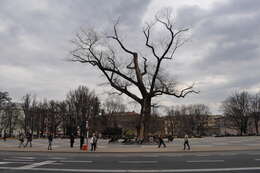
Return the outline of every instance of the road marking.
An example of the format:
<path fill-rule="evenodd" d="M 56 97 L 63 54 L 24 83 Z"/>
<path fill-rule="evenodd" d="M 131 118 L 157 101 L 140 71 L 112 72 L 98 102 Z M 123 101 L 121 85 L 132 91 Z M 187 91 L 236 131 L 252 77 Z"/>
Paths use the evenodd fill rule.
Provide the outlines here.
<path fill-rule="evenodd" d="M 21 162 L 33 162 L 35 160 L 31 160 L 19 159 L 4 159 L 2 160 L 8 161 Z"/>
<path fill-rule="evenodd" d="M 66 160 L 68 158 L 58 157 L 52 157 L 48 159 L 61 160 Z"/>
<path fill-rule="evenodd" d="M 209 154 L 195 154 L 194 156 L 203 157 L 207 157 L 211 155 Z"/>
<path fill-rule="evenodd" d="M 155 158 L 156 157 L 160 157 L 157 155 L 142 155 L 142 157 L 151 157 Z"/>
<path fill-rule="evenodd" d="M 175 153 L 173 154 L 169 154 L 163 156 L 167 157 L 178 157 L 183 156 L 183 154 L 179 154 Z"/>
<path fill-rule="evenodd" d="M 119 163 L 127 163 L 140 164 L 144 163 L 145 164 L 154 163 L 158 163 L 158 161 L 119 161 Z"/>
<path fill-rule="evenodd" d="M 192 163 L 206 163 L 209 162 L 207 163 L 216 162 L 224 162 L 224 160 L 189 160 L 191 161 L 187 161 L 185 162 Z"/>
<path fill-rule="evenodd" d="M 65 160 L 67 161 L 61 161 L 59 162 L 66 163 L 93 163 L 93 161 L 71 161 Z"/>
<path fill-rule="evenodd" d="M 32 168 L 29 170 L 38 171 L 47 171 L 52 172 L 50 171 L 57 172 L 114 172 L 121 173 L 130 172 L 134 173 L 139 172 L 139 173 L 158 172 L 171 172 L 175 173 L 179 172 L 220 172 L 239 171 L 245 171 L 256 170 L 260 170 L 260 167 L 243 167 L 239 168 L 217 168 L 199 169 L 169 169 L 151 170 L 129 170 L 117 169 L 113 170 L 95 169 L 68 169 L 50 168 Z M 17 168 L 11 167 L 0 167 L 0 170 L 17 170 Z M 29 169 L 21 168 L 18 170 L 27 170 Z"/>
<path fill-rule="evenodd" d="M 34 160 L 36 158 L 34 157 L 13 157 L 11 158 L 19 159 L 23 159 Z"/>
<path fill-rule="evenodd" d="M 224 156 L 234 156 L 239 154 L 237 153 L 219 153 L 215 155 Z"/>
<path fill-rule="evenodd" d="M 255 159 L 256 161 L 260 161 L 260 159 Z"/>
<path fill-rule="evenodd" d="M 4 164 L 8 164 L 13 162 L 0 162 L 0 165 Z"/>
<path fill-rule="evenodd" d="M 40 162 L 29 165 L 23 166 L 16 168 L 17 169 L 21 170 L 26 169 L 30 169 L 41 166 L 54 163 L 55 162 L 57 161 L 42 161 L 44 162 Z"/>

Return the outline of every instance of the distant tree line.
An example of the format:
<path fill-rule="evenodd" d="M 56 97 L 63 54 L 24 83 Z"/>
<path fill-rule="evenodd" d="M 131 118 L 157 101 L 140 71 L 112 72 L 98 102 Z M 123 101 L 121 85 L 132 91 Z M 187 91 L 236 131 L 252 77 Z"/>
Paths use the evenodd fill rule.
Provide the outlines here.
<path fill-rule="evenodd" d="M 95 128 L 95 124 L 100 112 L 100 101 L 98 97 L 85 86 L 80 86 L 75 90 L 71 90 L 67 95 L 65 100 L 61 101 L 48 100 L 38 101 L 36 97 L 30 94 L 26 94 L 22 99 L 22 102 L 18 104 L 16 103 L 12 103 L 8 93 L 6 92 L 0 92 L 0 135 L 3 131 L 8 132 L 9 136 L 13 135 L 14 130 L 23 130 L 25 133 L 29 131 L 30 132 L 37 136 L 42 136 L 48 132 L 55 133 L 53 134 L 57 135 L 62 132 L 62 134 L 67 135 L 75 134 L 76 135 L 85 135 L 86 129 L 87 127 L 86 122 L 89 121 L 88 125 L 89 125 L 94 132 Z M 19 123 L 19 126 L 16 125 Z"/>
<path fill-rule="evenodd" d="M 15 103 L 13 103 L 11 97 L 9 97 L 9 93 L 7 92 L 1 92 L 0 90 L 0 136 L 3 132 L 5 133 L 10 136 L 11 136 L 13 131 L 17 128 L 19 128 L 19 126 L 22 122 L 22 119 L 21 119 L 19 110 L 15 107 L 17 107 Z"/>
<path fill-rule="evenodd" d="M 8 92 L 0 92 L 0 134 L 6 133 L 10 136 L 14 135 L 15 131 L 31 132 L 38 137 L 44 136 L 49 132 L 59 135 L 68 136 L 72 134 L 79 136 L 81 135 L 86 136 L 87 127 L 90 133 L 98 131 L 107 136 L 120 135 L 126 135 L 131 136 L 138 131 L 138 118 L 134 122 L 129 122 L 129 126 L 135 127 L 131 129 L 123 129 L 119 127 L 116 115 L 126 112 L 127 107 L 119 97 L 111 96 L 102 103 L 94 91 L 90 91 L 86 86 L 79 86 L 77 89 L 69 91 L 66 95 L 65 99 L 61 101 L 47 100 L 39 101 L 35 95 L 27 94 L 22 98 L 22 102 L 18 103 L 13 102 Z M 209 117 L 211 113 L 208 106 L 201 104 L 190 104 L 192 105 L 173 106 L 167 109 L 167 115 L 163 118 L 155 113 L 151 113 L 151 120 L 149 124 L 149 129 L 151 135 L 159 132 L 163 133 L 167 125 L 167 134 L 174 136 L 182 136 L 186 134 L 193 136 L 203 136 L 207 135 Z M 260 107 L 260 93 L 252 95 L 244 91 L 242 92 L 236 92 L 226 98 L 221 105 L 224 115 L 225 126 L 237 130 L 240 135 L 248 135 L 248 131 L 249 127 L 254 127 L 256 135 L 259 135 Z"/>
<path fill-rule="evenodd" d="M 25 132 L 30 131 L 34 133 L 38 136 L 41 136 L 47 132 L 55 133 L 53 134 L 58 136 L 58 132 L 68 136 L 71 135 L 81 135 L 85 136 L 87 125 L 87 121 L 89 121 L 88 125 L 92 127 L 91 129 L 95 131 L 95 121 L 100 111 L 100 102 L 98 97 L 85 86 L 80 86 L 75 90 L 71 90 L 67 95 L 65 100 L 61 101 L 56 101 L 52 100 L 48 101 L 37 101 L 37 99 L 28 94 L 23 97 L 22 108 L 25 116 L 24 121 L 24 128 Z"/>
<path fill-rule="evenodd" d="M 167 118 L 166 116 L 167 122 L 167 126 L 169 130 L 169 134 L 173 136 L 185 136 L 183 135 L 188 134 L 191 136 L 205 136 L 206 134 L 208 123 L 208 118 L 210 115 L 209 107 L 203 104 L 192 104 L 190 105 L 185 105 L 172 107 L 167 110 Z"/>

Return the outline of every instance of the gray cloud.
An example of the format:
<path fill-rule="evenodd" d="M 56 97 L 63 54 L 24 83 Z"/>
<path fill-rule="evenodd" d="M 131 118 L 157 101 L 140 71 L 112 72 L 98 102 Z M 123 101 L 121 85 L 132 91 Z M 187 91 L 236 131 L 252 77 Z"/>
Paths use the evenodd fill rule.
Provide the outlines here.
<path fill-rule="evenodd" d="M 0 89 L 8 91 L 17 101 L 28 92 L 34 92 L 41 98 L 46 97 L 52 99 L 60 99 L 64 98 L 67 91 L 80 85 L 87 85 L 92 89 L 96 88 L 96 85 L 101 82 L 100 73 L 87 67 L 86 65 L 73 63 L 64 60 L 69 58 L 69 52 L 72 48 L 70 41 L 81 28 L 92 27 L 106 31 L 111 29 L 114 20 L 121 16 L 122 20 L 122 24 L 135 28 L 141 24 L 142 17 L 150 1 L 148 0 L 140 1 L 132 0 L 128 1 L 120 0 L 113 0 L 109 1 L 103 0 L 98 0 L 94 1 L 88 0 L 66 0 L 62 1 L 56 0 L 45 0 L 41 1 L 27 0 L 12 1 L 4 0 L 0 2 L 0 47 L 1 53 L 0 76 L 1 84 Z"/>
<path fill-rule="evenodd" d="M 199 97 L 189 98 L 189 101 L 205 103 L 214 103 L 218 105 L 229 95 L 236 90 L 249 90 L 254 88 L 254 91 L 260 91 L 260 82 L 259 78 L 260 70 L 259 66 L 260 64 L 260 36 L 260 22 L 259 24 L 260 16 L 260 1 L 254 0 L 245 1 L 243 0 L 230 0 L 223 3 L 217 3 L 210 9 L 202 9 L 196 6 L 186 6 L 178 10 L 177 20 L 180 26 L 191 26 L 192 32 L 192 42 L 181 51 L 191 51 L 188 59 L 192 60 L 196 57 L 197 59 L 188 65 L 183 72 L 179 74 L 179 78 L 189 81 L 197 81 L 198 85 L 198 89 L 202 92 Z M 216 107 L 211 111 L 216 112 L 220 111 Z M 188 61 L 182 61 L 184 65 Z"/>
<path fill-rule="evenodd" d="M 0 3 L 0 79 L 1 83 L 0 90 L 9 91 L 12 97 L 18 100 L 27 92 L 34 92 L 40 97 L 46 97 L 52 99 L 62 99 L 68 90 L 76 87 L 81 84 L 87 85 L 91 89 L 95 89 L 102 93 L 103 88 L 97 86 L 102 80 L 99 72 L 84 64 L 73 63 L 65 61 L 72 47 L 71 41 L 80 28 L 91 27 L 101 31 L 111 32 L 113 21 L 120 17 L 123 34 L 132 40 L 127 43 L 130 47 L 142 44 L 134 40 L 139 36 L 143 37 L 141 33 L 137 37 L 135 33 L 141 31 L 144 15 L 152 17 L 153 14 L 146 15 L 147 9 L 152 1 L 148 0 L 108 0 L 98 0 L 94 1 L 88 0 L 43 0 L 39 1 L 31 0 L 19 0 L 15 1 L 3 0 Z M 213 113 L 218 113 L 219 105 L 231 92 L 237 89 L 260 89 L 259 73 L 260 56 L 260 0 L 229 0 L 219 3 L 215 3 L 210 9 L 203 9 L 198 6 L 183 6 L 177 10 L 176 27 L 191 27 L 191 41 L 178 50 L 174 61 L 165 64 L 171 74 L 176 77 L 182 83 L 191 83 L 195 81 L 202 94 L 189 96 L 184 99 L 177 99 L 170 97 L 164 97 L 158 100 L 168 104 L 201 103 L 209 104 Z"/>

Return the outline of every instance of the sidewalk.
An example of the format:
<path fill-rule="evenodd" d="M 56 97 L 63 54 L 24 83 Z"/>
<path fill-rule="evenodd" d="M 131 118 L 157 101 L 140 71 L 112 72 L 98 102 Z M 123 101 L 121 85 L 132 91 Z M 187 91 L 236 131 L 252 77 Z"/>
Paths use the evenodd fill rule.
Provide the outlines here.
<path fill-rule="evenodd" d="M 224 151 L 247 150 L 260 150 L 260 137 L 230 137 L 226 138 L 198 138 L 190 139 L 191 147 L 191 151 L 183 151 L 183 139 L 176 139 L 171 143 L 166 142 L 167 148 L 158 148 L 158 146 L 154 144 L 146 145 L 126 145 L 119 143 L 114 144 L 110 144 L 105 140 L 99 140 L 98 147 L 96 152 L 102 153 L 111 152 L 119 153 L 120 152 L 131 152 L 135 153 L 144 152 L 192 152 L 215 151 Z M 86 152 L 79 149 L 78 139 L 74 146 L 75 147 L 70 149 L 68 139 L 54 139 L 53 150 L 49 151 L 47 149 L 48 144 L 46 139 L 37 139 L 33 140 L 33 147 L 18 148 L 18 141 L 14 139 L 8 139 L 4 142 L 2 139 L 0 142 L 0 151 L 10 151 L 33 152 L 77 152 L 82 153 Z"/>

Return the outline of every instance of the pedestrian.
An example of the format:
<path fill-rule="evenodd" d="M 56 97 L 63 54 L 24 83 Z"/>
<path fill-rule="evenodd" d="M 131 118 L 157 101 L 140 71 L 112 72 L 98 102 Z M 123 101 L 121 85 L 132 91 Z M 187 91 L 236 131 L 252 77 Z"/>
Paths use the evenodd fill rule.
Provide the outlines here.
<path fill-rule="evenodd" d="M 32 133 L 28 132 L 27 131 L 26 137 L 27 141 L 24 147 L 28 147 L 27 146 L 29 143 L 31 148 L 32 146 Z"/>
<path fill-rule="evenodd" d="M 73 134 L 71 134 L 70 137 L 70 147 L 73 148 L 75 140 L 75 138 Z"/>
<path fill-rule="evenodd" d="M 5 142 L 7 138 L 7 134 L 5 130 L 4 133 L 3 139 Z"/>
<path fill-rule="evenodd" d="M 52 150 L 52 145 L 53 137 L 52 133 L 49 133 L 48 138 L 48 150 Z"/>
<path fill-rule="evenodd" d="M 169 135 L 168 138 L 168 142 L 173 142 L 174 138 L 172 135 Z"/>
<path fill-rule="evenodd" d="M 188 140 L 188 136 L 187 133 L 184 137 L 184 149 L 185 151 L 187 145 L 188 149 L 189 150 L 190 150 L 189 139 Z"/>
<path fill-rule="evenodd" d="M 24 148 L 24 135 L 21 131 L 18 136 L 19 144 L 18 148 L 19 146 L 19 149 L 22 145 Z"/>
<path fill-rule="evenodd" d="M 161 145 L 165 146 L 163 147 L 166 148 L 166 144 L 164 143 L 162 135 L 161 135 L 158 137 L 159 143 L 158 147 L 159 149 Z"/>
<path fill-rule="evenodd" d="M 80 135 L 80 147 L 81 151 L 84 143 L 84 136 L 82 135 Z"/>
<path fill-rule="evenodd" d="M 90 140 L 91 147 L 91 151 L 96 151 L 97 145 L 97 138 L 94 132 Z"/>

